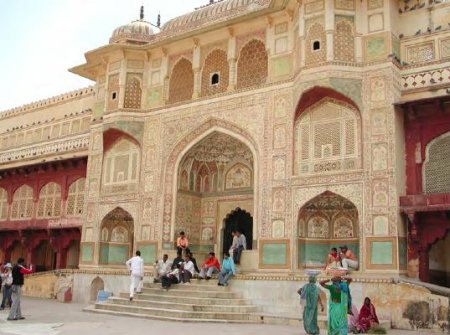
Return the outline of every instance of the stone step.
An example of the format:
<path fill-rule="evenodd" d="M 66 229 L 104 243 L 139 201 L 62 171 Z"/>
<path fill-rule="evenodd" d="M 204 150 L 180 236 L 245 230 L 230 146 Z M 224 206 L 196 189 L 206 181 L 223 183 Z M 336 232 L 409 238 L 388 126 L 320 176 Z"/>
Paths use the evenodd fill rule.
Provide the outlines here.
<path fill-rule="evenodd" d="M 178 303 L 182 302 L 187 304 L 208 305 L 246 305 L 247 303 L 246 299 L 236 298 L 218 298 L 198 297 L 193 295 L 181 297 L 177 295 L 170 295 L 164 294 L 163 290 L 160 290 L 153 293 L 138 294 L 134 296 L 134 301 L 143 300 L 157 300 L 161 301 Z M 122 292 L 124 293 L 120 293 L 119 297 L 128 298 L 130 294 Z"/>
<path fill-rule="evenodd" d="M 176 302 L 171 302 L 161 301 L 160 299 L 148 300 L 134 300 L 130 302 L 128 298 L 111 297 L 107 302 L 110 303 L 129 306 L 150 307 L 165 309 L 171 309 L 189 311 L 198 311 L 217 312 L 221 312 L 228 313 L 226 312 L 239 313 L 253 313 L 259 310 L 258 306 L 250 305 L 205 305 L 189 304 L 184 301 Z"/>
<path fill-rule="evenodd" d="M 157 317 L 169 317 L 183 319 L 205 319 L 226 320 L 257 321 L 260 316 L 249 313 L 216 312 L 202 311 L 188 311 L 173 309 L 168 309 L 149 307 L 142 307 L 134 305 L 124 305 L 109 303 L 95 303 L 95 309 L 138 314 L 149 315 Z"/>
<path fill-rule="evenodd" d="M 166 316 L 155 316 L 151 315 L 128 312 L 123 312 L 125 311 L 119 312 L 110 310 L 102 309 L 97 309 L 93 306 L 83 308 L 83 311 L 100 314 L 104 314 L 116 316 L 123 316 L 141 318 L 146 319 L 157 320 L 170 321 L 183 322 L 220 323 L 243 323 L 247 324 L 258 323 L 262 323 L 261 320 L 236 320 L 214 319 L 195 319 L 177 318 Z"/>
<path fill-rule="evenodd" d="M 223 290 L 217 291 L 219 290 L 213 291 L 208 291 L 190 290 L 193 285 L 183 284 L 175 284 L 173 289 L 172 287 L 168 290 L 162 289 L 162 287 L 158 287 L 144 288 L 142 290 L 143 294 L 150 294 L 157 293 L 163 296 L 169 296 L 190 297 L 213 298 L 226 298 L 230 299 L 239 297 L 237 293 Z M 174 287 L 178 285 L 182 287 Z"/>
<path fill-rule="evenodd" d="M 188 287 L 190 291 L 206 291 L 225 292 L 229 291 L 229 286 L 224 287 L 222 286 L 218 286 L 216 281 L 212 284 L 214 285 L 203 283 L 205 281 L 199 281 L 197 282 L 191 282 L 191 284 L 176 284 L 171 286 L 171 289 L 184 289 Z M 163 284 L 159 283 L 145 283 L 143 286 L 144 289 L 149 288 L 156 288 L 161 289 Z"/>

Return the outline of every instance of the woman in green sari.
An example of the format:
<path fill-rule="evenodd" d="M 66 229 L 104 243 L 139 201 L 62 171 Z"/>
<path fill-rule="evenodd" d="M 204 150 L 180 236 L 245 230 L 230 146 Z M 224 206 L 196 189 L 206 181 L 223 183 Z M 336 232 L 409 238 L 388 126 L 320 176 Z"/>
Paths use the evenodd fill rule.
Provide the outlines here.
<path fill-rule="evenodd" d="M 317 320 L 318 312 L 318 303 L 320 304 L 322 312 L 324 311 L 324 307 L 320 298 L 320 291 L 316 283 L 316 276 L 309 276 L 309 283 L 304 285 L 298 292 L 301 297 L 301 301 L 304 301 L 303 316 L 303 320 L 304 328 L 307 334 L 311 334 L 315 335 L 320 333 L 318 326 Z"/>
<path fill-rule="evenodd" d="M 348 283 L 342 283 L 340 277 L 335 277 L 331 280 L 332 282 L 331 286 L 326 284 L 329 280 L 320 281 L 320 285 L 330 291 L 329 307 L 328 314 L 328 335 L 347 335 L 347 320 L 348 298 Z"/>

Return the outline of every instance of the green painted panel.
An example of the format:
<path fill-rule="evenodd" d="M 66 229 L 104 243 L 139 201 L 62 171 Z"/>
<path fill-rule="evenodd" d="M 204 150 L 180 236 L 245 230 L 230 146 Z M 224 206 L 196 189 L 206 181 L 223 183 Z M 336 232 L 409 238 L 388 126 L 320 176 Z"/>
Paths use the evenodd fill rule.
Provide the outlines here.
<path fill-rule="evenodd" d="M 291 71 L 290 60 L 288 57 L 285 57 L 277 59 L 274 62 L 274 75 L 277 76 L 282 76 L 290 74 Z"/>
<path fill-rule="evenodd" d="M 100 248 L 100 263 L 105 264 L 109 263 L 108 262 L 109 256 L 109 245 L 105 244 L 102 244 Z"/>
<path fill-rule="evenodd" d="M 385 38 L 383 37 L 374 37 L 376 38 L 371 38 L 367 40 L 367 47 L 366 51 L 367 53 L 367 57 L 370 59 L 378 58 L 384 55 L 386 51 Z"/>
<path fill-rule="evenodd" d="M 105 108 L 104 103 L 98 103 L 94 105 L 94 117 L 96 118 L 100 117 L 104 114 L 104 110 Z"/>
<path fill-rule="evenodd" d="M 399 238 L 399 246 L 398 244 L 399 252 L 399 263 L 400 267 L 405 268 L 407 263 L 407 243 L 406 238 Z"/>
<path fill-rule="evenodd" d="M 141 257 L 143 258 L 144 262 L 144 263 L 148 265 L 153 263 L 156 259 L 157 255 L 157 249 L 155 244 L 151 244 L 149 245 L 143 245 L 139 247 L 139 249 L 141 252 Z"/>
<path fill-rule="evenodd" d="M 84 263 L 88 263 L 93 261 L 93 245 L 91 244 L 82 244 L 81 249 L 81 262 Z"/>
<path fill-rule="evenodd" d="M 129 247 L 127 246 L 122 246 L 110 245 L 109 248 L 109 256 L 108 263 L 112 264 L 113 263 L 117 264 L 118 263 L 123 264 L 121 263 L 125 263 L 128 260 L 129 252 L 128 253 Z"/>
<path fill-rule="evenodd" d="M 148 95 L 147 100 L 148 104 L 152 106 L 156 105 L 160 102 L 161 92 L 160 94 L 159 90 L 151 90 Z"/>
<path fill-rule="evenodd" d="M 287 262 L 287 244 L 283 243 L 264 243 L 262 250 L 262 265 L 285 265 Z"/>
<path fill-rule="evenodd" d="M 174 244 L 169 242 L 164 242 L 163 245 L 163 249 L 166 250 L 170 250 L 174 249 Z"/>
<path fill-rule="evenodd" d="M 391 241 L 373 241 L 371 244 L 371 264 L 376 265 L 391 265 L 393 262 L 393 253 L 392 255 L 393 246 Z"/>
<path fill-rule="evenodd" d="M 190 248 L 191 251 L 208 252 L 214 251 L 214 245 L 191 245 Z"/>
<path fill-rule="evenodd" d="M 361 96 L 362 88 L 362 81 L 360 80 L 341 78 L 330 78 L 330 83 L 333 88 L 339 92 L 352 99 L 358 106 L 362 107 L 362 100 Z"/>
<path fill-rule="evenodd" d="M 128 258 L 128 248 L 130 247 L 123 245 L 113 245 L 103 244 L 101 245 L 100 254 L 100 263 L 105 264 L 121 264 L 126 262 Z"/>
<path fill-rule="evenodd" d="M 298 246 L 298 261 L 299 265 L 314 266 L 324 266 L 326 258 L 331 248 L 336 247 L 339 251 L 339 246 L 343 245 L 345 244 L 355 255 L 359 259 L 359 243 L 350 243 L 330 241 L 326 243 L 306 243 L 302 240 L 300 240 Z"/>

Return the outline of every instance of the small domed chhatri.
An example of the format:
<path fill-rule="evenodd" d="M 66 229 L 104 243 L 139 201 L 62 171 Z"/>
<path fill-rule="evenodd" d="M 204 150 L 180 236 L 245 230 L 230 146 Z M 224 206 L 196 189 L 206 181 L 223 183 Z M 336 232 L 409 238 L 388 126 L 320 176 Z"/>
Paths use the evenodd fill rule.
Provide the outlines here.
<path fill-rule="evenodd" d="M 114 30 L 110 39 L 109 43 L 112 44 L 116 43 L 137 44 L 145 44 L 149 42 L 153 39 L 154 33 L 150 23 L 144 20 L 144 8 L 145 7 L 141 6 L 140 15 L 140 19 L 119 27 Z"/>

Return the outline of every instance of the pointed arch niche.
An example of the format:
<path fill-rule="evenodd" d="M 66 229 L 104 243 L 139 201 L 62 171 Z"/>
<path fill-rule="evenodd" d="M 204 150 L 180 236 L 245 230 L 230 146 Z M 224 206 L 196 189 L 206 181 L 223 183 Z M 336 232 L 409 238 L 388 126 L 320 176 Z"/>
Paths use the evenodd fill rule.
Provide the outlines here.
<path fill-rule="evenodd" d="M 223 213 L 226 208 L 234 208 L 246 206 L 250 207 L 241 209 L 253 211 L 254 187 L 254 162 L 253 153 L 247 145 L 234 137 L 218 131 L 214 131 L 200 140 L 184 154 L 178 167 L 177 178 L 176 213 L 174 232 L 174 238 L 181 231 L 185 231 L 194 250 L 201 251 L 222 250 L 221 232 L 224 218 L 229 211 Z"/>
<path fill-rule="evenodd" d="M 128 212 L 121 208 L 117 207 L 105 216 L 102 221 L 100 229 L 100 243 L 99 264 L 104 265 L 122 265 L 131 257 L 133 249 L 134 231 L 134 220 Z"/>
<path fill-rule="evenodd" d="M 298 104 L 294 122 L 294 145 L 295 143 L 294 175 L 317 174 L 351 171 L 360 169 L 362 165 L 361 117 L 356 104 L 349 98 L 329 88 L 321 87 L 314 87 L 303 94 Z"/>
<path fill-rule="evenodd" d="M 325 266 L 325 259 L 331 248 L 338 248 L 343 245 L 347 245 L 349 249 L 353 251 L 359 260 L 359 217 L 357 208 L 352 202 L 342 196 L 329 191 L 326 191 L 308 201 L 300 210 L 298 216 L 298 268 L 319 267 Z"/>

